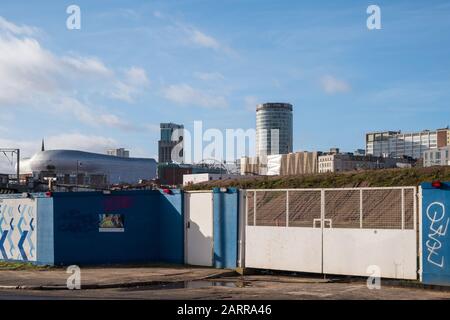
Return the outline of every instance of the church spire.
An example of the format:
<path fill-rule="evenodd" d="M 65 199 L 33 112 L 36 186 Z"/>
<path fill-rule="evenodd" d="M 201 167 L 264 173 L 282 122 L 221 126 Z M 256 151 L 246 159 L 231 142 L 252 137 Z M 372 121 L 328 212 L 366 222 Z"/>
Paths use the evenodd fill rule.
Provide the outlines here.
<path fill-rule="evenodd" d="M 42 139 L 42 142 L 41 151 L 45 151 L 44 139 Z"/>

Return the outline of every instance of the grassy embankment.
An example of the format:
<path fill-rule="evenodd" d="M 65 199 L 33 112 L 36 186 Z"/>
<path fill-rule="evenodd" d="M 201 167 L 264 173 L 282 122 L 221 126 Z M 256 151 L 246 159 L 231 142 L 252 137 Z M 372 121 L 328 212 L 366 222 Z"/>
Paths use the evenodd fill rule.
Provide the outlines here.
<path fill-rule="evenodd" d="M 205 183 L 188 186 L 184 190 L 201 190 L 210 189 L 214 187 L 233 187 L 245 189 L 267 189 L 290 188 L 330 188 L 353 187 L 380 187 L 403 186 L 416 186 L 423 182 L 430 182 L 434 180 L 450 181 L 450 166 L 445 167 L 418 168 L 404 169 L 391 169 L 360 171 L 340 173 L 331 173 L 289 176 L 257 177 L 251 177 L 242 179 L 221 181 L 213 181 Z"/>

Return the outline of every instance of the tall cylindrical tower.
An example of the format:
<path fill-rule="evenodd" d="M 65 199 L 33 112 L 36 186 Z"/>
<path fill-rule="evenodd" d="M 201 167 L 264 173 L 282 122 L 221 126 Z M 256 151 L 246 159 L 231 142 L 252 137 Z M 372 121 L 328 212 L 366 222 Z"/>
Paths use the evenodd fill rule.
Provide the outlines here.
<path fill-rule="evenodd" d="M 257 156 L 277 154 L 284 154 L 291 153 L 293 149 L 293 106 L 288 103 L 266 103 L 264 104 L 257 105 L 256 110 L 256 152 Z"/>

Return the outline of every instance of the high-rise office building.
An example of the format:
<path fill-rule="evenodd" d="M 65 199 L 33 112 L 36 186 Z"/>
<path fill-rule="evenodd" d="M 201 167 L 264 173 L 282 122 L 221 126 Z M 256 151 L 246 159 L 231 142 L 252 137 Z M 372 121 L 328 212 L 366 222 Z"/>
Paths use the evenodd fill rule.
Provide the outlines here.
<path fill-rule="evenodd" d="M 158 163 L 171 163 L 175 162 L 179 163 L 183 163 L 184 161 L 183 138 L 184 134 L 184 126 L 182 125 L 171 123 L 160 123 L 160 131 L 161 135 L 158 144 Z M 177 146 L 176 155 L 171 154 Z"/>
<path fill-rule="evenodd" d="M 415 159 L 419 159 L 423 157 L 423 153 L 430 150 L 434 150 L 448 145 L 449 143 L 450 130 L 446 128 L 431 131 L 427 130 L 419 132 L 407 133 L 402 133 L 399 131 L 373 132 L 366 134 L 366 154 L 376 156 L 400 157 L 405 156 L 411 157 Z"/>
<path fill-rule="evenodd" d="M 286 103 L 264 103 L 266 104 L 261 104 L 256 107 L 256 155 L 260 156 L 278 154 L 285 154 L 293 152 L 293 105 Z"/>

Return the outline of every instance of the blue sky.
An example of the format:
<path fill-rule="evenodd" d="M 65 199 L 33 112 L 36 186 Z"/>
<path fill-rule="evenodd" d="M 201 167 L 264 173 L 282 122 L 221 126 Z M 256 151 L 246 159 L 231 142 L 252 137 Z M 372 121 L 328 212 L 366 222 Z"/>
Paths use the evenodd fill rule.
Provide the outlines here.
<path fill-rule="evenodd" d="M 27 156 L 40 148 L 40 138 L 46 138 L 48 148 L 68 148 L 103 152 L 107 147 L 118 146 L 129 148 L 134 156 L 157 156 L 158 126 L 160 122 L 179 122 L 191 129 L 194 120 L 202 120 L 205 128 L 255 128 L 254 108 L 257 103 L 271 101 L 291 102 L 294 106 L 294 150 L 324 150 L 336 146 L 348 151 L 364 147 L 364 132 L 378 130 L 397 130 L 408 131 L 446 127 L 450 122 L 450 4 L 446 1 L 283 1 L 250 0 L 78 1 L 32 1 L 17 0 L 0 4 L 0 146 L 5 147 L 20 147 Z M 366 26 L 366 8 L 371 4 L 380 5 L 382 15 L 382 30 L 369 31 Z M 66 25 L 66 7 L 76 3 L 81 9 L 81 30 L 67 30 Z"/>

